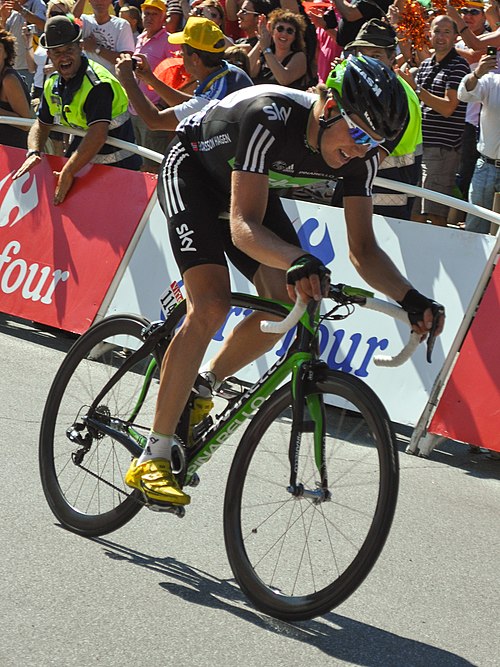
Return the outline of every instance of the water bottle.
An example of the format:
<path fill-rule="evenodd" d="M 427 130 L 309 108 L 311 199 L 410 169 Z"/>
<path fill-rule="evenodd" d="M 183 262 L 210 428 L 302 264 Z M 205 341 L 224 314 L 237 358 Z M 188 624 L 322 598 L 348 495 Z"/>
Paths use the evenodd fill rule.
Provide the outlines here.
<path fill-rule="evenodd" d="M 193 389 L 194 397 L 192 403 L 189 420 L 188 445 L 190 446 L 194 443 L 193 430 L 199 424 L 207 418 L 214 405 L 211 384 L 205 377 L 199 375 Z"/>

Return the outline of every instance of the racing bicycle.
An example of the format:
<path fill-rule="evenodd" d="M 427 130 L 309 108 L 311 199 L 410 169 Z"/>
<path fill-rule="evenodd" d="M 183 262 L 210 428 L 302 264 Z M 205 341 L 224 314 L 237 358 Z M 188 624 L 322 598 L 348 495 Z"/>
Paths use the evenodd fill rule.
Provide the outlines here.
<path fill-rule="evenodd" d="M 256 608 L 274 617 L 294 622 L 324 614 L 351 596 L 372 569 L 389 534 L 397 501 L 399 470 L 395 436 L 385 408 L 372 389 L 356 376 L 332 370 L 319 358 L 319 339 L 322 321 L 346 318 L 358 304 L 383 311 L 408 323 L 407 314 L 397 306 L 375 299 L 371 293 L 341 285 L 331 285 L 325 313 L 315 302 L 293 306 L 245 294 L 232 294 L 231 305 L 248 313 L 257 311 L 275 321 L 262 322 L 260 327 L 281 334 L 297 325 L 290 347 L 255 384 L 231 379 L 222 386 L 217 397 L 217 415 L 209 415 L 186 436 L 188 405 L 178 425 L 182 442 L 174 452 L 173 465 L 181 486 L 198 486 L 200 469 L 222 445 L 237 444 L 227 480 L 223 511 L 224 537 L 228 558 L 237 583 Z M 43 490 L 53 514 L 64 527 L 86 537 L 103 535 L 122 527 L 144 507 L 183 516 L 185 507 L 152 504 L 140 491 L 128 488 L 123 480 L 132 458 L 140 455 L 153 420 L 162 357 L 186 313 L 186 301 L 178 302 L 163 322 L 152 322 L 135 315 L 113 315 L 96 323 L 74 343 L 56 374 L 45 405 L 39 443 L 39 461 Z M 408 347 L 392 360 L 379 358 L 378 363 L 395 364 L 405 360 L 420 342 L 414 335 Z M 247 427 L 238 443 L 236 433 L 244 423 Z"/>

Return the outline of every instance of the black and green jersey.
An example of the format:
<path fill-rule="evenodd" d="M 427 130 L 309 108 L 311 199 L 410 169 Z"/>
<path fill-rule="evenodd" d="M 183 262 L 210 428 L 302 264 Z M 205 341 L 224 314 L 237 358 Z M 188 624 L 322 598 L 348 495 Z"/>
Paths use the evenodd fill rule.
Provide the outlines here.
<path fill-rule="evenodd" d="M 371 196 L 372 183 L 378 168 L 378 149 L 373 149 L 363 158 L 354 158 L 340 169 L 334 169 L 325 162 L 319 153 L 309 146 L 306 139 L 311 110 L 318 99 L 317 95 L 287 88 L 277 85 L 262 85 L 243 89 L 229 95 L 222 100 L 212 102 L 201 111 L 185 119 L 177 128 L 177 133 L 188 152 L 199 160 L 202 166 L 216 182 L 222 193 L 229 195 L 231 186 L 231 172 L 235 170 L 268 175 L 270 188 L 283 188 L 303 186 L 317 182 L 342 178 L 344 182 L 344 196 Z"/>

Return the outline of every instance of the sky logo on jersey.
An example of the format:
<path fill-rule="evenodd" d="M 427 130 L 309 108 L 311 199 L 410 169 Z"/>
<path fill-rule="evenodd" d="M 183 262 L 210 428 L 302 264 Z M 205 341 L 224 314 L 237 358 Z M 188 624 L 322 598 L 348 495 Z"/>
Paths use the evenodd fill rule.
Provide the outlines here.
<path fill-rule="evenodd" d="M 270 121 L 278 120 L 283 121 L 285 125 L 291 113 L 291 107 L 286 108 L 281 106 L 279 107 L 274 101 L 271 105 L 267 105 L 263 107 L 263 111 L 267 116 Z"/>

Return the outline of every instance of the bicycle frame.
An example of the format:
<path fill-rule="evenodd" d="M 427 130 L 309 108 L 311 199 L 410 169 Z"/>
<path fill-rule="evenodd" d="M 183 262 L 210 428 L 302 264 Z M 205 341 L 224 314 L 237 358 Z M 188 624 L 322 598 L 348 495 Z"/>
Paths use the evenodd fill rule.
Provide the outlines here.
<path fill-rule="evenodd" d="M 228 405 L 195 445 L 186 450 L 187 463 L 182 484 L 189 484 L 199 467 L 208 461 L 217 450 L 246 420 L 251 418 L 258 409 L 290 374 L 292 379 L 293 419 L 289 453 L 291 468 L 289 490 L 295 495 L 300 495 L 305 491 L 297 486 L 296 481 L 301 434 L 306 430 L 314 430 L 315 461 L 321 478 L 320 490 L 311 492 L 320 499 L 327 491 L 326 470 L 324 464 L 324 407 L 320 395 L 307 394 L 307 383 L 318 378 L 316 370 L 327 366 L 318 360 L 316 330 L 319 318 L 319 304 L 312 302 L 298 324 L 295 338 L 287 353 L 277 360 L 265 374 L 234 403 Z M 160 365 L 166 337 L 171 336 L 185 315 L 180 303 L 176 306 L 165 323 L 152 327 L 142 346 L 130 356 L 105 385 L 94 401 L 83 419 L 90 431 L 103 432 L 112 437 L 121 444 L 136 458 L 141 454 L 144 437 L 136 433 L 132 423 L 138 415 L 149 388 L 156 364 Z M 103 398 L 127 371 L 152 353 L 154 357 L 147 370 L 144 381 L 134 409 L 127 423 L 116 419 L 104 424 L 98 417 L 97 409 Z M 231 304 L 255 311 L 285 317 L 291 309 L 291 305 L 242 294 L 232 294 Z M 304 398 L 313 422 L 304 423 Z M 165 333 L 168 325 L 170 333 Z"/>

